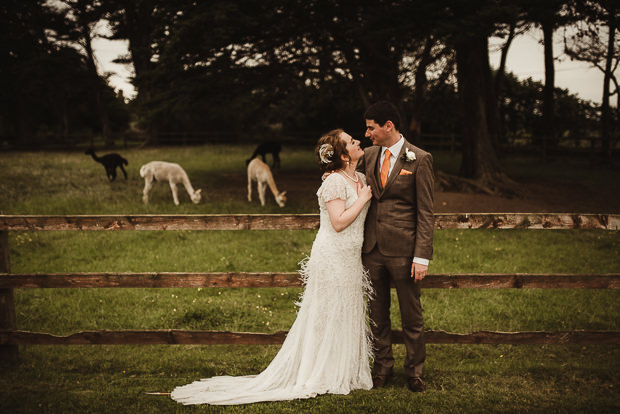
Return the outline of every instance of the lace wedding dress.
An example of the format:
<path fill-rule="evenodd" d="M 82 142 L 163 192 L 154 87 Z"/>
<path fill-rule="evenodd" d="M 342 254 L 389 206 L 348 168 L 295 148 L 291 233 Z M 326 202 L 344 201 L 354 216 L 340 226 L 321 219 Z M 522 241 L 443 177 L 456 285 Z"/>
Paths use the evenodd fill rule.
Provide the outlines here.
<path fill-rule="evenodd" d="M 368 203 L 352 224 L 339 233 L 332 228 L 325 202 L 338 198 L 345 200 L 347 209 L 357 198 L 357 193 L 341 174 L 335 173 L 327 177 L 317 192 L 320 210 L 320 227 L 312 247 L 311 254 L 301 265 L 300 273 L 306 286 L 300 300 L 298 314 L 279 352 L 265 370 L 258 375 L 213 377 L 175 388 L 171 394 L 171 398 L 183 404 L 203 404 L 228 405 L 310 398 L 323 393 L 347 394 L 353 389 L 372 389 L 370 367 L 371 349 L 370 334 L 367 322 L 365 296 L 370 293 L 370 285 L 361 261 L 364 222 L 368 207 Z M 365 183 L 365 176 L 357 174 Z"/>

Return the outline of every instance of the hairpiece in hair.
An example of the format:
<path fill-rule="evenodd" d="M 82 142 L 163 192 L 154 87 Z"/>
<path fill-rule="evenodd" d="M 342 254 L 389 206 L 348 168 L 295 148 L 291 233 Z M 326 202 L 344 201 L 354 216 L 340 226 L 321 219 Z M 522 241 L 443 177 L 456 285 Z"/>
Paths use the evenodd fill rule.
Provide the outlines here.
<path fill-rule="evenodd" d="M 331 162 L 331 157 L 333 156 L 334 152 L 332 145 L 328 143 L 326 143 L 321 145 L 319 149 L 319 156 L 322 163 L 327 164 Z"/>

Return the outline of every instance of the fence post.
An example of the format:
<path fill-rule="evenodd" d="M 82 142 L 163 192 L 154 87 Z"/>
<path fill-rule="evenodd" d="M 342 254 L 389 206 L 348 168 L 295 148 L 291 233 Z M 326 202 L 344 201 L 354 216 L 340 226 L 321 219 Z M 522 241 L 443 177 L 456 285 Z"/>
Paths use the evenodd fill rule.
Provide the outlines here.
<path fill-rule="evenodd" d="M 13 289 L 0 289 L 0 330 L 16 330 L 16 317 L 14 301 Z M 0 231 L 0 273 L 10 273 L 9 248 L 8 231 Z M 17 362 L 18 356 L 18 347 L 15 345 L 0 345 L 0 363 L 13 363 Z"/>

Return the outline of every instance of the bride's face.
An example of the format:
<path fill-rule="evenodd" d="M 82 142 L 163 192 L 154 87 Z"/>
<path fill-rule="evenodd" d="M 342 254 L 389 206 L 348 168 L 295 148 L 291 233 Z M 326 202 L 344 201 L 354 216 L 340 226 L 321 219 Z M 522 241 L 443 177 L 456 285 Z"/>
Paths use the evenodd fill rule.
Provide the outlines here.
<path fill-rule="evenodd" d="M 340 133 L 340 139 L 346 143 L 346 148 L 350 158 L 351 162 L 356 162 L 364 155 L 364 151 L 360 148 L 360 141 L 353 139 L 350 135 L 345 132 Z"/>

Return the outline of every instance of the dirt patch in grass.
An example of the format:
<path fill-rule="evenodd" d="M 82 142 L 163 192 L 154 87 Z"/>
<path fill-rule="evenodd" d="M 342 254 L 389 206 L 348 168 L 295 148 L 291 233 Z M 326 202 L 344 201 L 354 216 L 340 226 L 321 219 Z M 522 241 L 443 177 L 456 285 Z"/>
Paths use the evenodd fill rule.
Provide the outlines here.
<path fill-rule="evenodd" d="M 482 194 L 435 191 L 435 204 L 434 208 L 436 213 L 452 213 L 465 212 L 472 213 L 511 212 L 592 213 L 605 214 L 620 213 L 620 192 L 605 187 L 604 183 L 596 187 L 583 184 L 550 179 L 536 180 L 525 178 L 515 178 L 521 184 L 526 196 L 522 198 L 509 198 Z M 297 203 L 317 207 L 315 193 L 321 183 L 319 171 L 277 171 L 274 176 L 279 191 L 287 190 L 289 200 L 293 200 Z M 247 179 L 245 174 L 227 173 L 214 182 L 220 182 L 211 194 L 217 193 L 225 199 L 245 199 L 247 195 Z M 273 204 L 273 197 L 267 188 L 267 202 Z M 254 183 L 253 192 L 253 201 L 257 203 L 258 197 Z"/>

